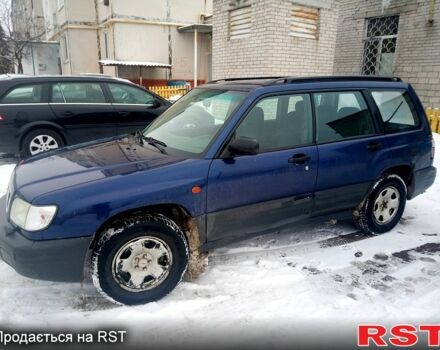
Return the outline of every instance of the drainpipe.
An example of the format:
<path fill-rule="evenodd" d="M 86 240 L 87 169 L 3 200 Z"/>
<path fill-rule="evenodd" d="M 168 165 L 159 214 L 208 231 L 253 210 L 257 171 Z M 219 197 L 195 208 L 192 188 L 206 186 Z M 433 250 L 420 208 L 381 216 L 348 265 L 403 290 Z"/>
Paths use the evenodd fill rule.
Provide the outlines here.
<path fill-rule="evenodd" d="M 431 26 L 434 22 L 434 20 L 435 4 L 436 0 L 431 0 L 430 3 L 429 9 L 428 22 Z"/>
<path fill-rule="evenodd" d="M 194 87 L 197 87 L 197 79 L 198 61 L 198 49 L 197 45 L 198 39 L 198 32 L 196 28 L 194 31 Z"/>
<path fill-rule="evenodd" d="M 101 51 L 101 43 L 99 25 L 99 11 L 98 0 L 94 0 L 95 12 L 95 20 L 97 28 L 96 31 L 97 48 L 98 52 L 98 56 L 99 73 L 103 74 L 103 67 L 99 62 L 102 58 Z"/>

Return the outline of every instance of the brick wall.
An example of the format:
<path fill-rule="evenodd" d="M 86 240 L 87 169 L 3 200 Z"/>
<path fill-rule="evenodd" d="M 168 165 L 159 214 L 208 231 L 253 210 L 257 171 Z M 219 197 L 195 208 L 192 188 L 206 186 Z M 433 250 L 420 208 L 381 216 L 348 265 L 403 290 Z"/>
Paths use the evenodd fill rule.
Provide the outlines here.
<path fill-rule="evenodd" d="M 435 1 L 433 24 L 428 24 L 430 1 L 426 0 L 342 0 L 340 4 L 338 29 L 334 67 L 335 74 L 360 74 L 361 70 L 363 54 L 363 40 L 365 32 L 366 18 L 378 16 L 400 14 L 398 37 L 393 69 L 394 75 L 398 76 L 412 84 L 426 106 L 440 106 L 440 1 Z"/>
<path fill-rule="evenodd" d="M 252 16 L 251 33 L 249 37 L 235 40 L 229 40 L 229 12 L 231 0 L 214 0 L 213 21 L 213 79 L 233 77 L 291 75 L 295 76 L 324 75 L 332 74 L 335 50 L 338 12 L 333 0 L 298 0 L 299 5 L 309 4 L 320 8 L 319 19 L 319 29 L 318 40 L 289 36 L 292 1 L 280 0 L 247 0 L 252 8 Z"/>

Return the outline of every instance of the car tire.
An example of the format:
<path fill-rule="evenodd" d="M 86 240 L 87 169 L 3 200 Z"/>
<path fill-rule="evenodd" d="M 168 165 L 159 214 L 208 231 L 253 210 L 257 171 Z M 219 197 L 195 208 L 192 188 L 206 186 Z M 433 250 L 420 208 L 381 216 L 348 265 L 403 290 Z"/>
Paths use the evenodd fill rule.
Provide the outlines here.
<path fill-rule="evenodd" d="M 64 141 L 62 137 L 56 132 L 52 130 L 48 129 L 38 129 L 30 132 L 23 138 L 22 145 L 21 149 L 23 156 L 28 157 L 47 151 L 53 150 L 64 146 Z"/>
<path fill-rule="evenodd" d="M 392 230 L 398 223 L 405 209 L 407 193 L 407 188 L 403 179 L 395 174 L 385 174 L 376 181 L 365 200 L 360 205 L 358 209 L 354 213 L 354 221 L 356 226 L 365 233 L 378 235 Z"/>
<path fill-rule="evenodd" d="M 159 214 L 146 214 L 138 216 L 131 217 L 121 221 L 106 230 L 97 243 L 92 255 L 92 279 L 95 286 L 106 298 L 115 303 L 126 305 L 134 305 L 143 304 L 159 300 L 172 291 L 181 280 L 187 268 L 189 256 L 187 242 L 183 232 L 171 219 Z"/>

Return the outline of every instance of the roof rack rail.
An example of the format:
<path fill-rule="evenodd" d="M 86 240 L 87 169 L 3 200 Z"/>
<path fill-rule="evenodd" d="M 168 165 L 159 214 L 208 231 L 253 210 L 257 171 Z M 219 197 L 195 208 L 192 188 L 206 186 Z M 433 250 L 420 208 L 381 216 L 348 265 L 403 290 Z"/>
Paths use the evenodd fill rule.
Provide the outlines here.
<path fill-rule="evenodd" d="M 286 78 L 285 76 L 263 76 L 259 77 L 250 77 L 230 78 L 226 78 L 209 81 L 208 84 L 213 83 L 221 82 L 234 81 L 256 80 L 266 80 L 264 79 L 271 80 L 276 80 Z"/>
<path fill-rule="evenodd" d="M 114 76 L 108 75 L 110 74 L 98 73 L 79 73 L 80 76 L 101 77 L 110 77 L 110 78 Z"/>
<path fill-rule="evenodd" d="M 329 76 L 307 77 L 282 77 L 275 83 L 298 83 L 302 82 L 327 81 L 340 81 L 353 80 L 376 81 L 388 81 L 401 82 L 402 80 L 398 77 L 379 76 L 363 75 L 359 75 L 357 76 Z"/>

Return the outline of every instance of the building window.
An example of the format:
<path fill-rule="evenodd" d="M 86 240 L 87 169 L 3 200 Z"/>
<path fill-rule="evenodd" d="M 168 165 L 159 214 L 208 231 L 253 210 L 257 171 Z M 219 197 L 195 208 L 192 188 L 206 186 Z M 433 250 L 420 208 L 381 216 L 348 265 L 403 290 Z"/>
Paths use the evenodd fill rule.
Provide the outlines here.
<path fill-rule="evenodd" d="M 104 58 L 109 58 L 109 47 L 108 32 L 104 32 L 103 34 L 104 46 Z"/>
<path fill-rule="evenodd" d="M 57 14 L 58 13 L 54 12 L 52 14 L 52 22 L 54 27 L 57 27 L 58 23 L 57 18 Z"/>
<path fill-rule="evenodd" d="M 383 75 L 388 76 L 393 75 L 393 66 L 397 40 L 399 21 L 399 15 L 392 16 L 380 17 L 367 19 L 364 43 L 364 54 L 363 59 L 362 74 L 369 75 Z"/>
<path fill-rule="evenodd" d="M 69 47 L 67 33 L 66 33 L 61 36 L 61 43 L 62 57 L 65 63 L 69 61 Z"/>
<path fill-rule="evenodd" d="M 64 2 L 66 1 L 62 0 L 57 0 L 57 10 L 59 10 L 63 8 L 64 6 Z"/>
<path fill-rule="evenodd" d="M 309 39 L 318 39 L 319 10 L 316 8 L 293 5 L 291 14 L 290 29 L 290 34 L 291 36 Z"/>
<path fill-rule="evenodd" d="M 251 26 L 252 14 L 251 5 L 246 7 L 238 8 L 239 9 L 230 10 L 229 15 L 229 39 L 233 40 L 245 38 L 250 36 L 251 30 Z"/>

